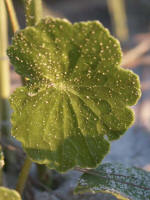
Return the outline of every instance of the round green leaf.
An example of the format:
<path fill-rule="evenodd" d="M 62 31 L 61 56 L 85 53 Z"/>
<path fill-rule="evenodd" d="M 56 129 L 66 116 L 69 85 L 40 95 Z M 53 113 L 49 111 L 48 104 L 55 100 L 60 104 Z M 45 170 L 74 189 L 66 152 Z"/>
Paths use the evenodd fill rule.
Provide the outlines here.
<path fill-rule="evenodd" d="M 0 200 L 21 200 L 21 198 L 18 192 L 14 190 L 3 187 L 0 187 Z"/>
<path fill-rule="evenodd" d="M 60 171 L 65 171 L 75 166 L 86 167 L 96 167 L 109 150 L 109 141 L 119 138 L 128 128 L 133 122 L 134 116 L 129 106 L 134 105 L 140 96 L 139 81 L 138 77 L 132 72 L 119 67 L 121 60 L 121 49 L 118 41 L 112 37 L 108 31 L 97 21 L 87 22 L 83 22 L 72 24 L 66 20 L 60 19 L 47 18 L 40 21 L 36 26 L 27 28 L 18 32 L 15 36 L 12 44 L 8 50 L 8 55 L 17 72 L 28 79 L 27 85 L 16 90 L 9 100 L 14 111 L 12 117 L 12 133 L 17 139 L 21 141 L 26 151 L 33 160 L 38 163 L 47 164 L 50 168 L 54 168 Z"/>

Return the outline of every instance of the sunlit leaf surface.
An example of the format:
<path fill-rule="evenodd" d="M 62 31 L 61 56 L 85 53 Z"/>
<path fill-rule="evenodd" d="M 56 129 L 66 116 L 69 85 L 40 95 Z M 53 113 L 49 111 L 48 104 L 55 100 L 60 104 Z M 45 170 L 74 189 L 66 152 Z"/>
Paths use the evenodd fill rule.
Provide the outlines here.
<path fill-rule="evenodd" d="M 59 19 L 45 18 L 34 27 L 29 27 L 18 32 L 15 36 L 12 44 L 8 50 L 8 55 L 17 72 L 28 79 L 27 85 L 17 89 L 11 97 L 10 102 L 13 109 L 12 122 L 12 133 L 17 139 L 21 141 L 26 151 L 35 162 L 46 164 L 51 168 L 54 168 L 60 171 L 65 171 L 75 166 L 86 167 L 96 167 L 100 162 L 109 150 L 109 141 L 119 138 L 128 128 L 132 123 L 134 118 L 133 113 L 128 106 L 134 105 L 140 96 L 139 81 L 138 77 L 132 72 L 119 67 L 121 60 L 121 52 L 119 42 L 111 36 L 109 32 L 97 21 L 87 22 L 83 22 L 72 24 L 66 20 Z"/>
<path fill-rule="evenodd" d="M 76 189 L 77 194 L 78 193 L 89 192 L 102 192 L 111 193 L 117 197 L 122 200 L 149 200 L 150 198 L 150 172 L 147 172 L 141 169 L 140 169 L 133 167 L 131 168 L 127 168 L 120 164 L 115 164 L 107 163 L 100 165 L 97 169 L 93 170 L 90 170 L 83 174 L 80 178 L 79 183 Z"/>
<path fill-rule="evenodd" d="M 21 200 L 21 198 L 18 192 L 14 190 L 3 187 L 0 187 L 0 200 Z"/>

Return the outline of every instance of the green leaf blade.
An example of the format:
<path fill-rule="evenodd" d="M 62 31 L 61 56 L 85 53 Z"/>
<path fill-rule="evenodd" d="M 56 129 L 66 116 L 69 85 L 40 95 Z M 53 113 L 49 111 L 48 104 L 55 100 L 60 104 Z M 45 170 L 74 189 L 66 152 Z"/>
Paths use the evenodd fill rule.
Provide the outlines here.
<path fill-rule="evenodd" d="M 119 67 L 121 60 L 121 52 L 119 42 L 112 37 L 107 30 L 98 21 L 88 22 L 83 22 L 72 24 L 66 20 L 47 18 L 40 21 L 36 26 L 27 28 L 17 33 L 13 40 L 12 44 L 8 50 L 8 54 L 12 63 L 15 65 L 15 70 L 21 75 L 28 78 L 27 86 L 16 90 L 11 97 L 10 102 L 14 112 L 12 116 L 12 125 L 13 123 L 12 133 L 16 138 L 22 142 L 25 149 L 31 158 L 36 162 L 45 164 L 60 171 L 65 171 L 75 166 L 86 167 L 96 167 L 102 160 L 109 150 L 109 140 L 118 139 L 128 128 L 134 122 L 134 116 L 132 111 L 128 106 L 135 104 L 140 96 L 140 92 L 139 79 L 133 72 L 122 69 Z"/>
<path fill-rule="evenodd" d="M 50 168 L 55 168 L 60 171 L 65 170 L 66 166 L 68 166 L 68 169 L 73 167 L 77 165 L 84 167 L 88 166 L 91 167 L 95 167 L 108 151 L 109 147 L 108 142 L 104 140 L 103 136 L 99 135 L 96 129 L 96 122 L 93 118 L 97 116 L 90 116 L 88 108 L 84 106 L 78 97 L 74 96 L 69 96 L 64 94 L 58 93 L 58 94 L 54 91 L 50 92 L 53 89 L 49 89 L 49 92 L 47 90 L 47 96 L 42 92 L 37 94 L 37 95 L 29 93 L 25 87 L 16 90 L 12 97 L 10 101 L 13 109 L 18 111 L 13 113 L 12 118 L 13 127 L 12 129 L 12 133 L 17 139 L 21 141 L 26 150 L 33 160 L 40 163 L 49 164 Z M 78 103 L 84 111 L 83 117 L 80 113 L 80 107 L 78 110 Z M 20 114 L 22 111 L 23 108 L 23 117 L 20 118 Z M 90 136 L 89 132 L 93 132 L 93 136 Z M 24 134 L 18 134 L 23 131 L 24 129 Z M 44 112 L 44 116 L 40 114 Z M 18 126 L 18 124 L 22 124 L 22 126 Z M 36 134 L 41 132 L 43 134 Z M 21 95 L 24 97 L 21 99 Z M 20 104 L 18 107 L 18 102 Z M 23 124 L 21 122 L 23 119 Z M 26 95 L 26 98 L 23 96 Z M 50 104 L 52 108 L 49 106 Z"/>
<path fill-rule="evenodd" d="M 89 192 L 95 192 L 93 193 L 102 192 L 110 193 L 112 194 L 120 199 L 127 200 L 141 200 L 141 199 L 145 200 L 150 199 L 150 173 L 145 171 L 144 170 L 133 167 L 131 168 L 127 168 L 120 164 L 116 164 L 107 163 L 100 165 L 97 169 L 88 171 L 81 176 L 78 184 L 75 191 L 78 193 Z"/>

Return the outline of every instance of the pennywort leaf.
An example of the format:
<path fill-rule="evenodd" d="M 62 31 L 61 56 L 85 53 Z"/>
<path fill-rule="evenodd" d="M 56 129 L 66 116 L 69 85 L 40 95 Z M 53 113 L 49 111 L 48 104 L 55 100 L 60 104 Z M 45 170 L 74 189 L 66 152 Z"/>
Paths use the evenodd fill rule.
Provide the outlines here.
<path fill-rule="evenodd" d="M 77 194 L 78 193 L 86 192 L 88 191 L 96 193 L 97 192 L 102 192 L 111 193 L 115 196 L 122 200 L 146 200 L 150 199 L 150 172 L 147 172 L 141 169 L 133 167 L 131 168 L 127 168 L 125 167 L 121 164 L 116 164 L 107 163 L 100 165 L 97 169 L 91 170 L 89 170 L 80 177 L 79 183 L 76 189 Z"/>
<path fill-rule="evenodd" d="M 12 122 L 12 135 L 22 142 L 23 146 L 33 161 L 40 163 L 47 164 L 50 168 L 54 168 L 60 171 L 65 171 L 75 166 L 86 167 L 96 167 L 109 151 L 109 141 L 119 138 L 128 128 L 133 123 L 134 117 L 133 113 L 129 106 L 134 105 L 140 96 L 140 92 L 139 79 L 133 72 L 120 68 L 121 58 L 121 49 L 118 41 L 111 36 L 108 30 L 103 27 L 98 21 L 81 22 L 72 24 L 68 21 L 64 19 L 54 19 L 49 17 L 42 20 L 34 27 L 28 27 L 18 32 L 15 36 L 11 45 L 8 50 L 8 55 L 17 72 L 28 79 L 27 85 L 17 89 L 11 97 L 10 102 L 13 109 Z"/>
<path fill-rule="evenodd" d="M 3 200 L 21 200 L 21 198 L 18 192 L 14 190 L 3 187 L 0 187 L 0 199 Z"/>

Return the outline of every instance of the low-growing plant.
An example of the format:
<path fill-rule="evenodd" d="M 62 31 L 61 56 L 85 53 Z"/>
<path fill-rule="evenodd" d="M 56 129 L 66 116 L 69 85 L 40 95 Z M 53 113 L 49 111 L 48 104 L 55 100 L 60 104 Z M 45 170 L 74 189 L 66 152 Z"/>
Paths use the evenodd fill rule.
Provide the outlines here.
<path fill-rule="evenodd" d="M 51 169 L 55 169 L 60 172 L 65 172 L 70 169 L 74 169 L 84 172 L 79 181 L 76 192 L 92 191 L 93 192 L 110 192 L 122 199 L 131 199 L 133 200 L 150 199 L 150 175 L 141 169 L 131 168 L 125 168 L 121 165 L 114 165 L 110 163 L 104 164 L 100 164 L 104 157 L 109 152 L 110 142 L 119 138 L 133 124 L 134 118 L 134 113 L 129 106 L 135 105 L 141 94 L 139 80 L 138 76 L 131 71 L 120 68 L 122 53 L 119 43 L 100 22 L 96 21 L 81 22 L 72 24 L 67 20 L 49 17 L 41 19 L 37 12 L 41 9 L 40 0 L 25 0 L 27 28 L 17 31 L 14 36 L 11 44 L 7 51 L 10 61 L 13 65 L 16 71 L 25 81 L 25 86 L 16 89 L 10 98 L 10 103 L 13 110 L 11 119 L 12 125 L 12 135 L 21 142 L 24 149 L 28 156 L 26 160 L 17 185 L 17 190 L 21 195 L 27 175 L 32 162 L 46 165 Z M 1 192 L 8 189 L 0 188 Z M 17 21 L 13 17 L 12 21 Z"/>

